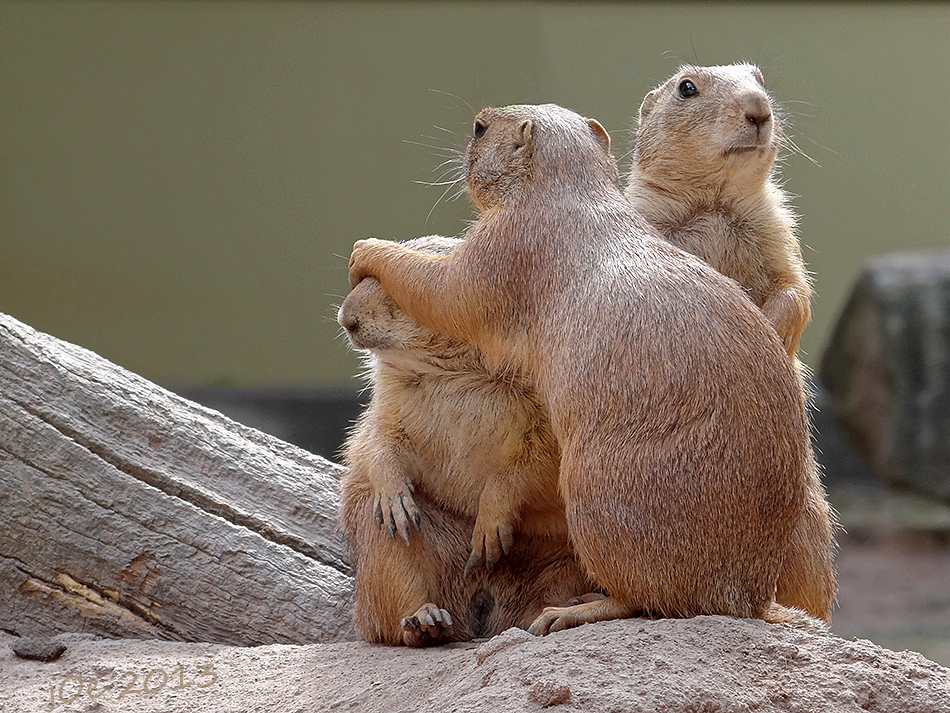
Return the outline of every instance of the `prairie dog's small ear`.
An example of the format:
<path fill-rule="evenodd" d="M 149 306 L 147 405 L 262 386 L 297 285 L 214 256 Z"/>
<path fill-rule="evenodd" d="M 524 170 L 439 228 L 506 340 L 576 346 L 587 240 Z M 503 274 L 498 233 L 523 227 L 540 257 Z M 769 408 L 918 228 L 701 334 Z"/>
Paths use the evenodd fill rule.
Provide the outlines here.
<path fill-rule="evenodd" d="M 597 120 L 592 118 L 585 119 L 586 120 L 596 139 L 606 152 L 610 152 L 610 139 L 609 135 L 602 125 Z"/>
<path fill-rule="evenodd" d="M 656 105 L 658 97 L 658 89 L 654 89 L 646 95 L 639 109 L 639 123 L 642 123 Z"/>
<path fill-rule="evenodd" d="M 519 147 L 524 146 L 530 146 L 532 137 L 533 123 L 531 120 L 524 120 L 518 128 L 517 137 Z"/>

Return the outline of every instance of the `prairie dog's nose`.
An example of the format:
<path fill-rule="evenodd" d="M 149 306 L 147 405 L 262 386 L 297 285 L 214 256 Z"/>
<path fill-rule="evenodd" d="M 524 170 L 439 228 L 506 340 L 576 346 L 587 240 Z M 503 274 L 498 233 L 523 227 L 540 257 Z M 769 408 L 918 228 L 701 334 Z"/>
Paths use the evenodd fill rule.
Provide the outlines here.
<path fill-rule="evenodd" d="M 347 301 L 344 301 L 339 310 L 338 315 L 338 323 L 349 333 L 355 332 L 359 326 L 359 318 L 348 308 Z"/>
<path fill-rule="evenodd" d="M 760 127 L 770 121 L 772 117 L 772 113 L 771 106 L 766 96 L 759 93 L 751 93 L 745 95 L 742 100 L 742 106 L 746 121 L 756 127 Z"/>

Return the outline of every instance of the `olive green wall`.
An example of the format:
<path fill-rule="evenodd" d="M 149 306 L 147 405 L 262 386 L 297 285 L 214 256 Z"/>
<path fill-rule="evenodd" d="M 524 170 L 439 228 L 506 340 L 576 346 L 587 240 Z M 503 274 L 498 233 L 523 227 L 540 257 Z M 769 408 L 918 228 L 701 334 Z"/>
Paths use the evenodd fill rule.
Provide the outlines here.
<path fill-rule="evenodd" d="M 747 59 L 761 64 L 771 90 L 792 115 L 794 139 L 821 167 L 796 154 L 788 158 L 783 175 L 801 213 L 805 257 L 816 276 L 815 320 L 803 339 L 808 361 L 816 362 L 841 303 L 864 258 L 877 252 L 950 246 L 947 199 L 950 194 L 950 98 L 945 78 L 950 62 L 950 8 L 940 5 L 525 3 L 69 2 L 0 2 L 0 310 L 65 339 L 74 341 L 154 380 L 247 384 L 348 384 L 358 365 L 337 335 L 333 306 L 346 291 L 345 261 L 353 241 L 364 236 L 405 238 L 430 233 L 457 234 L 470 214 L 466 200 L 436 203 L 444 188 L 417 184 L 437 179 L 445 148 L 461 148 L 471 124 L 473 105 L 553 101 L 599 118 L 612 134 L 618 158 L 629 150 L 629 127 L 643 94 L 687 60 L 708 64 Z"/>

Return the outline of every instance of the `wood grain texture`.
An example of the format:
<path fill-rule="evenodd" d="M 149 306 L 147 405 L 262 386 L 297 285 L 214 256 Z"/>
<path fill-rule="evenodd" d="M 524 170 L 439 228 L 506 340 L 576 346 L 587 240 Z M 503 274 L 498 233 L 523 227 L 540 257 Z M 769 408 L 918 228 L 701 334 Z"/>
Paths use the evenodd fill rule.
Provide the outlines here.
<path fill-rule="evenodd" d="M 352 638 L 350 615 L 353 582 L 338 518 L 340 467 L 177 396 L 81 348 L 40 333 L 0 313 L 0 627 L 24 636 L 79 630 L 113 636 L 150 637 L 235 644 L 300 643 Z"/>

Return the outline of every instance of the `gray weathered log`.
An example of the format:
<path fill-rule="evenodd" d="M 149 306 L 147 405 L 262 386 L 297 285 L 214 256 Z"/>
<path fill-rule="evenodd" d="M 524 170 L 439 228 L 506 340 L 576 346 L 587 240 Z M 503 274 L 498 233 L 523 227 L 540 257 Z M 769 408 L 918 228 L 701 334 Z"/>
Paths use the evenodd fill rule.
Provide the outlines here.
<path fill-rule="evenodd" d="M 870 261 L 851 295 L 824 354 L 821 376 L 830 393 L 834 413 L 857 447 L 882 480 L 950 500 L 950 251 L 933 253 L 895 254 Z"/>
<path fill-rule="evenodd" d="M 36 331 L 0 313 L 0 628 L 26 636 L 81 630 L 105 635 L 242 644 L 320 642 L 352 637 L 350 615 L 353 582 L 337 517 L 340 467 L 173 394 L 84 349 Z"/>

